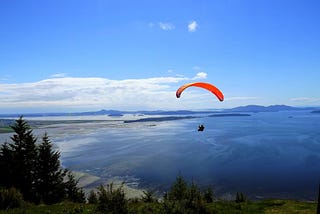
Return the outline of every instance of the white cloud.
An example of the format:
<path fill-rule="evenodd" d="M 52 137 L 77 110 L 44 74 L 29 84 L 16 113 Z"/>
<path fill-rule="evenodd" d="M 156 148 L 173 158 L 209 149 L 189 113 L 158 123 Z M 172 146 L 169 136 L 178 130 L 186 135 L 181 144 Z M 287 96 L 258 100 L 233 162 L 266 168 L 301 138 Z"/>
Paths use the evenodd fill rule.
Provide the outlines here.
<path fill-rule="evenodd" d="M 197 22 L 195 21 L 191 21 L 188 25 L 188 31 L 191 32 L 195 32 L 197 30 L 198 26 Z"/>
<path fill-rule="evenodd" d="M 171 23 L 167 22 L 163 23 L 165 22 L 159 22 L 159 26 L 162 30 L 169 31 L 167 30 L 172 30 L 176 27 Z"/>
<path fill-rule="evenodd" d="M 206 79 L 207 77 L 207 73 L 203 72 L 198 72 L 194 78 L 193 77 L 194 80 L 199 79 Z"/>
<path fill-rule="evenodd" d="M 0 109 L 5 109 L 18 108 L 28 110 L 28 108 L 40 108 L 44 109 L 48 107 L 52 109 L 81 109 L 104 108 L 133 109 L 163 109 L 178 108 L 178 103 L 175 96 L 175 91 L 178 86 L 191 78 L 181 77 L 159 77 L 143 79 L 112 80 L 103 78 L 82 78 L 63 77 L 59 78 L 52 78 L 36 82 L 16 84 L 0 84 Z"/>
<path fill-rule="evenodd" d="M 294 102 L 309 103 L 319 102 L 320 100 L 320 98 L 308 97 L 299 97 L 297 98 L 291 98 L 290 100 Z"/>

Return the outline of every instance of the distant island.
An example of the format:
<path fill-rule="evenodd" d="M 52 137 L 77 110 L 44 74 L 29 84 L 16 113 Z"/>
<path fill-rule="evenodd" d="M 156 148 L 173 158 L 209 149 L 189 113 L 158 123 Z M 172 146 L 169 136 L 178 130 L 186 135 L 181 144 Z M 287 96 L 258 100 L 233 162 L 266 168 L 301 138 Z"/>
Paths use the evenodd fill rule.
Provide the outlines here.
<path fill-rule="evenodd" d="M 209 117 L 227 117 L 242 116 L 252 116 L 249 114 L 237 113 L 233 113 L 225 114 L 227 113 L 224 113 L 220 114 L 215 114 L 207 116 Z"/>
<path fill-rule="evenodd" d="M 179 117 L 175 116 L 171 116 L 169 117 L 157 117 L 147 118 L 143 118 L 135 120 L 125 120 L 124 123 L 128 123 L 141 122 L 155 122 L 170 121 L 174 120 L 189 119 L 199 118 L 200 117 L 190 116 L 183 116 L 185 117 L 181 116 Z"/>
<path fill-rule="evenodd" d="M 233 108 L 228 109 L 216 110 L 202 110 L 198 111 L 194 110 L 160 110 L 148 111 L 142 110 L 134 111 L 108 110 L 103 109 L 98 111 L 80 112 L 64 113 L 66 112 L 58 113 L 27 113 L 23 114 L 19 113 L 11 114 L 0 114 L 0 118 L 6 118 L 10 117 L 12 118 L 16 118 L 22 115 L 26 117 L 37 117 L 60 116 L 92 116 L 96 115 L 115 116 L 122 116 L 126 114 L 143 115 L 180 115 L 213 114 L 217 114 L 235 112 L 250 112 L 254 113 L 261 112 L 270 112 L 287 111 L 291 111 L 308 110 L 313 112 L 311 113 L 318 113 L 320 112 L 319 108 L 315 107 L 295 107 L 284 105 L 272 105 L 268 106 L 252 105 L 248 105 L 246 106 L 241 106 Z M 235 116 L 240 116 L 238 115 L 232 115 Z"/>
<path fill-rule="evenodd" d="M 307 110 L 313 110 L 316 108 L 314 107 L 295 107 L 284 105 L 272 105 L 268 106 L 252 105 L 249 105 L 245 106 L 241 106 L 233 108 L 227 110 L 225 111 L 240 112 L 271 112 L 286 111 L 290 111 Z"/>

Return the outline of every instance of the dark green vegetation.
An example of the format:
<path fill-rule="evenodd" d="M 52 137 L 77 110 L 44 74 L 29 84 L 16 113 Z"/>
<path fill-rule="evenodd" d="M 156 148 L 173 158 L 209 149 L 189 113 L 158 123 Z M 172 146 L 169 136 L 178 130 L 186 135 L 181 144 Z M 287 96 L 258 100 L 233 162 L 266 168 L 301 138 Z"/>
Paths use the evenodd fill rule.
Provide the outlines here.
<path fill-rule="evenodd" d="M 11 141 L 3 143 L 0 148 L 0 169 L 1 173 L 0 182 L 1 191 L 0 204 L 0 208 L 8 208 L 21 205 L 21 198 L 25 201 L 38 204 L 41 203 L 51 204 L 60 202 L 66 199 L 77 202 L 85 202 L 83 190 L 77 187 L 77 181 L 69 170 L 62 168 L 60 164 L 60 152 L 52 150 L 52 144 L 47 134 L 45 133 L 40 143 L 37 142 L 28 123 L 22 117 L 21 116 L 11 127 L 14 131 Z M 8 199 L 8 195 L 14 199 L 15 203 L 11 203 Z"/>
<path fill-rule="evenodd" d="M 249 214 L 254 213 L 258 214 L 265 213 L 269 214 L 276 213 L 281 213 L 296 214 L 301 213 L 310 214 L 316 213 L 316 202 L 303 202 L 288 200 L 275 200 L 247 201 L 242 193 L 237 193 L 237 198 L 233 201 L 218 200 L 214 198 L 212 187 L 201 191 L 195 183 L 188 184 L 183 177 L 178 176 L 168 192 L 164 196 L 161 200 L 155 197 L 152 191 L 145 191 L 143 197 L 134 199 L 127 199 L 122 187 L 114 189 L 112 184 L 107 185 L 107 187 L 100 186 L 95 191 L 91 191 L 87 199 L 87 203 L 80 203 L 65 201 L 50 205 L 41 204 L 37 205 L 23 202 L 18 204 L 19 208 L 9 209 L 0 211 L 0 213 L 24 213 L 28 214 L 47 213 L 68 213 L 66 214 L 86 213 L 90 214 L 97 213 L 117 213 L 121 214 L 132 213 L 138 213 L 145 214 L 149 213 L 162 214 L 167 213 L 182 214 L 186 213 L 195 214 L 199 213 L 204 214 L 208 213 L 217 214 Z M 16 191 L 17 198 L 22 197 Z M 15 199 L 13 202 L 17 203 Z"/>
<path fill-rule="evenodd" d="M 166 194 L 160 199 L 156 197 L 153 191 L 144 191 L 144 197 L 133 199 L 127 199 L 122 187 L 114 188 L 113 184 L 98 187 L 95 191 L 91 191 L 86 198 L 82 189 L 77 186 L 78 182 L 70 171 L 61 167 L 59 159 L 61 153 L 52 149 L 52 144 L 47 134 L 45 132 L 40 142 L 35 138 L 28 123 L 21 116 L 11 127 L 14 131 L 11 141 L 0 145 L 0 168 L 1 172 L 0 183 L 0 213 L 113 213 L 199 213 L 307 213 L 315 213 L 317 205 L 315 202 L 303 202 L 284 200 L 264 200 L 252 202 L 247 200 L 243 193 L 236 193 L 233 201 L 227 201 L 215 199 L 213 188 L 209 187 L 202 190 L 195 182 L 188 183 L 182 176 L 178 176 Z"/>

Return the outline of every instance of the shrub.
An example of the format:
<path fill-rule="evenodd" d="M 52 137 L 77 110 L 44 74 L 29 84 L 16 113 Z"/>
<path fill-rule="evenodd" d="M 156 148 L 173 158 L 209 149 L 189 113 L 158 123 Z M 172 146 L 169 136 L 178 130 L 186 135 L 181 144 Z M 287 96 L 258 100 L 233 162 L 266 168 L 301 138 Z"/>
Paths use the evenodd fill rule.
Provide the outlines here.
<path fill-rule="evenodd" d="M 83 190 L 83 189 L 78 187 L 79 180 L 76 180 L 74 175 L 69 171 L 68 170 L 67 177 L 67 181 L 65 182 L 65 186 L 67 195 L 67 199 L 73 202 L 84 203 L 85 203 L 85 194 Z"/>
<path fill-rule="evenodd" d="M 246 200 L 246 199 L 245 195 L 241 192 L 237 192 L 236 194 L 236 198 L 235 202 L 238 203 L 245 202 Z"/>
<path fill-rule="evenodd" d="M 116 189 L 113 188 L 113 183 L 107 185 L 107 189 L 106 189 L 101 185 L 98 189 L 98 202 L 97 211 L 101 213 L 114 213 L 121 214 L 128 213 L 127 202 L 124 191 L 123 192 L 122 186 Z"/>
<path fill-rule="evenodd" d="M 88 197 L 88 203 L 91 204 L 97 204 L 98 202 L 97 194 L 92 190 L 91 190 Z"/>
<path fill-rule="evenodd" d="M 193 182 L 189 186 L 182 176 L 178 176 L 167 194 L 165 195 L 163 205 L 163 209 L 165 213 L 185 214 L 186 213 L 200 213 L 202 214 L 209 213 L 208 209 L 207 209 L 203 200 L 202 195 L 197 185 Z"/>
<path fill-rule="evenodd" d="M 157 200 L 154 196 L 154 191 L 146 190 L 148 191 L 143 191 L 144 195 L 142 197 L 142 201 L 146 203 L 150 203 L 158 201 Z"/>
<path fill-rule="evenodd" d="M 24 203 L 23 197 L 19 190 L 16 189 L 12 187 L 12 188 L 7 189 L 1 188 L 0 191 L 0 209 L 5 209 L 21 207 Z"/>
<path fill-rule="evenodd" d="M 213 189 L 210 187 L 209 187 L 205 189 L 203 193 L 203 197 L 206 202 L 208 203 L 212 203 L 214 199 Z"/>

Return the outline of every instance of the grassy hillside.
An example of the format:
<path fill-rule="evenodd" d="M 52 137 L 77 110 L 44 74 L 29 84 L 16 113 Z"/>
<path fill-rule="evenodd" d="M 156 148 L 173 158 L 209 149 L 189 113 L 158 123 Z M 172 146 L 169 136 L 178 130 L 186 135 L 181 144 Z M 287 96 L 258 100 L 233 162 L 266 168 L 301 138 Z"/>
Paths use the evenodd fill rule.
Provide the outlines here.
<path fill-rule="evenodd" d="M 301 214 L 312 214 L 316 213 L 316 202 L 304 202 L 289 200 L 261 200 L 261 201 L 238 203 L 227 201 L 218 201 L 211 203 L 206 204 L 207 208 L 210 213 L 221 214 L 231 214 L 235 213 L 240 214 L 251 214 L 255 213 L 259 214 L 263 213 L 270 214 L 293 214 L 297 213 Z M 63 214 L 80 213 L 87 214 L 92 213 L 96 213 L 96 209 L 95 205 L 89 204 L 83 204 L 67 202 L 51 205 L 25 205 L 24 208 L 5 210 L 0 211 L 0 214 L 20 213 L 31 214 L 56 213 L 65 213 Z M 157 211 L 160 211 L 163 204 L 155 202 L 153 203 L 146 203 L 137 201 L 129 203 L 129 213 L 157 213 Z"/>

